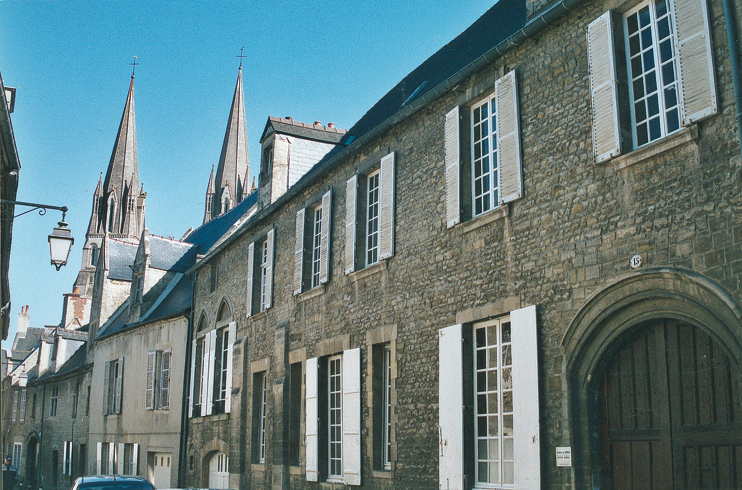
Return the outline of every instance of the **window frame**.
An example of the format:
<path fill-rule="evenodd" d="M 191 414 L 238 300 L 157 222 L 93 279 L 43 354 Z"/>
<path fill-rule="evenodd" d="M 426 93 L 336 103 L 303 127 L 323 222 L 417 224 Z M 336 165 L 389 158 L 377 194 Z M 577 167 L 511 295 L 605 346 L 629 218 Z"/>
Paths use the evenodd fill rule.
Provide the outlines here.
<path fill-rule="evenodd" d="M 263 312 L 271 308 L 273 303 L 273 272 L 275 260 L 275 228 L 271 228 L 262 236 L 248 245 L 247 271 L 246 317 L 249 317 Z"/>
<path fill-rule="evenodd" d="M 56 417 L 58 408 L 59 392 L 59 387 L 54 385 L 51 389 L 50 402 L 50 410 L 49 417 Z"/>
<path fill-rule="evenodd" d="M 311 211 L 312 216 L 311 249 L 310 289 L 314 289 L 320 285 L 322 252 L 322 221 L 323 208 L 321 204 L 314 206 Z"/>
<path fill-rule="evenodd" d="M 471 186 L 472 219 L 475 219 L 493 210 L 502 205 L 499 198 L 500 187 L 498 153 L 497 144 L 491 141 L 497 141 L 497 108 L 495 92 L 493 92 L 474 103 L 469 110 L 470 158 L 471 167 L 469 171 L 472 179 Z M 477 181 L 482 182 L 488 182 L 489 190 L 477 192 Z M 489 171 L 478 173 L 479 168 L 483 162 L 488 162 Z M 488 201 L 488 206 L 482 205 L 482 210 L 477 209 L 477 200 Z M 490 127 L 485 137 L 481 128 L 486 126 Z M 482 118 L 482 107 L 486 107 L 488 114 Z M 489 149 L 480 149 L 484 146 Z M 480 118 L 476 119 L 479 113 Z"/>

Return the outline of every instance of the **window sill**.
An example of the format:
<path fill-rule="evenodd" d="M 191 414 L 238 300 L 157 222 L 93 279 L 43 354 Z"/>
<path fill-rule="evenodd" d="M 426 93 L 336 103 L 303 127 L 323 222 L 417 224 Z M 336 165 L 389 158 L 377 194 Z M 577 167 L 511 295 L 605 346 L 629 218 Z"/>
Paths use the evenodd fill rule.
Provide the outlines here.
<path fill-rule="evenodd" d="M 306 301 L 321 295 L 325 293 L 326 284 L 320 284 L 320 285 L 310 290 L 301 293 L 295 296 L 298 303 Z"/>
<path fill-rule="evenodd" d="M 509 204 L 506 203 L 484 214 L 462 223 L 459 225 L 462 229 L 462 233 L 467 233 L 474 230 L 498 220 L 510 215 L 509 214 Z"/>
<path fill-rule="evenodd" d="M 207 420 L 211 422 L 217 422 L 227 420 L 229 420 L 229 413 L 224 413 L 222 414 L 213 415 L 197 416 L 193 417 L 189 420 L 193 423 L 200 424 Z"/>
<path fill-rule="evenodd" d="M 260 472 L 264 472 L 266 471 L 266 467 L 265 463 L 252 463 L 250 466 L 251 471 L 256 472 L 254 471 Z"/>
<path fill-rule="evenodd" d="M 373 470 L 372 473 L 372 477 L 375 478 L 388 479 L 392 479 L 394 478 L 394 474 L 393 470 Z"/>
<path fill-rule="evenodd" d="M 350 280 L 354 282 L 365 278 L 383 271 L 387 269 L 387 264 L 389 259 L 383 259 L 376 263 L 363 269 L 350 273 L 349 276 Z"/>
<path fill-rule="evenodd" d="M 681 146 L 698 138 L 698 124 L 693 124 L 671 135 L 654 142 L 648 145 L 632 151 L 624 155 L 616 157 L 606 162 L 613 162 L 617 169 L 622 169 L 636 164 L 650 158 L 654 157 L 674 148 Z"/>
<path fill-rule="evenodd" d="M 246 318 L 250 318 L 254 320 L 259 319 L 260 319 L 266 316 L 268 311 L 270 310 L 270 308 L 266 308 L 266 309 L 252 315 L 246 315 Z"/>

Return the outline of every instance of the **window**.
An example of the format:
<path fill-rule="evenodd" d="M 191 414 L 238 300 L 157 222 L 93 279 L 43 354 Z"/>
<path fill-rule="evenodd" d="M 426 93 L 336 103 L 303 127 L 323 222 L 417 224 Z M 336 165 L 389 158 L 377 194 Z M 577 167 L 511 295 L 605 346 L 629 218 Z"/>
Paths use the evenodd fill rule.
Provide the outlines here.
<path fill-rule="evenodd" d="M 13 454 L 11 463 L 16 466 L 17 469 L 20 469 L 21 458 L 22 452 L 22 443 L 14 443 L 13 450 Z"/>
<path fill-rule="evenodd" d="M 124 443 L 119 445 L 119 452 L 123 452 L 123 459 L 119 466 L 121 469 L 120 473 L 124 475 L 138 475 L 138 452 L 139 444 Z"/>
<path fill-rule="evenodd" d="M 25 422 L 26 407 L 27 389 L 22 389 L 20 395 L 19 422 Z"/>
<path fill-rule="evenodd" d="M 85 412 L 85 416 L 89 416 L 90 408 L 90 403 L 91 387 L 89 384 L 87 387 L 86 405 Z M 35 410 L 35 394 L 34 396 L 34 412 Z"/>
<path fill-rule="evenodd" d="M 98 247 L 96 244 L 92 244 L 91 247 L 90 261 L 90 265 L 94 267 L 97 266 L 98 255 L 99 249 L 98 251 Z"/>
<path fill-rule="evenodd" d="M 78 460 L 78 474 L 83 475 L 87 473 L 87 449 L 86 444 L 80 444 L 78 453 L 79 455 Z"/>
<path fill-rule="evenodd" d="M 302 362 L 292 363 L 290 369 L 290 397 L 289 420 L 289 465 L 298 466 L 301 464 L 300 453 L 302 443 L 301 430 L 302 396 Z"/>
<path fill-rule="evenodd" d="M 346 274 L 362 269 L 394 255 L 395 164 L 395 153 L 393 152 L 381 158 L 378 168 L 372 168 L 365 174 L 355 175 L 346 182 L 346 237 L 344 261 Z"/>
<path fill-rule="evenodd" d="M 36 411 L 36 393 L 34 393 L 32 399 L 32 413 L 31 415 L 33 419 L 35 419 Z"/>
<path fill-rule="evenodd" d="M 51 388 L 50 405 L 50 412 L 49 416 L 54 418 L 57 414 L 57 409 L 59 392 L 59 388 L 56 386 Z"/>
<path fill-rule="evenodd" d="M 231 406 L 232 374 L 232 360 L 234 344 L 236 333 L 236 322 L 229 322 L 231 315 L 228 305 L 224 301 L 220 308 L 217 321 L 217 328 L 207 331 L 205 314 L 201 318 L 197 338 L 193 340 L 193 353 L 191 371 L 191 382 L 189 411 L 190 417 L 203 416 L 230 412 Z"/>
<path fill-rule="evenodd" d="M 392 468 L 392 352 L 390 342 L 373 346 L 373 425 L 374 429 L 373 433 L 374 469 L 390 471 Z"/>
<path fill-rule="evenodd" d="M 266 414 L 267 402 L 266 371 L 253 374 L 253 435 L 253 460 L 255 463 L 264 464 L 266 460 Z"/>
<path fill-rule="evenodd" d="M 149 351 L 147 357 L 147 368 L 145 394 L 145 407 L 147 410 L 160 409 L 169 409 L 170 368 L 171 356 L 171 349 L 161 351 Z"/>
<path fill-rule="evenodd" d="M 340 482 L 350 485 L 361 485 L 360 434 L 361 425 L 360 400 L 360 349 L 351 349 L 338 354 L 321 358 L 316 357 L 306 361 L 306 422 L 306 481 L 321 481 Z"/>
<path fill-rule="evenodd" d="M 611 10 L 589 24 L 587 33 L 592 105 L 593 146 L 595 161 L 600 162 L 658 140 L 717 112 L 717 106 L 708 17 L 706 2 L 669 2 L 665 0 L 652 0 L 643 3 L 628 11 L 620 19 Z"/>
<path fill-rule="evenodd" d="M 492 211 L 507 203 L 523 197 L 517 81 L 515 70 L 496 80 L 494 92 L 467 105 L 454 107 L 445 118 L 446 223 L 449 228 Z"/>
<path fill-rule="evenodd" d="M 329 281 L 329 264 L 331 216 L 331 209 L 332 193 L 329 189 L 322 197 L 320 202 L 308 208 L 301 208 L 296 215 L 295 255 L 294 266 L 294 295 L 317 287 Z"/>
<path fill-rule="evenodd" d="M 97 442 L 97 474 L 102 475 L 112 475 L 117 473 L 117 468 L 116 461 L 117 463 L 116 444 L 111 442 Z"/>
<path fill-rule="evenodd" d="M 121 409 L 123 382 L 123 378 L 124 358 L 120 358 L 116 360 L 106 362 L 104 369 L 104 390 L 103 411 L 104 415 L 111 414 L 117 414 L 121 413 Z"/>
<path fill-rule="evenodd" d="M 75 385 L 72 395 L 71 409 L 72 419 L 75 419 L 77 415 L 77 408 L 79 393 L 79 389 L 80 385 L 78 380 Z"/>
<path fill-rule="evenodd" d="M 467 325 L 456 325 L 439 330 L 439 414 L 440 436 L 439 481 L 462 486 L 464 480 L 474 481 L 474 488 L 540 487 L 538 381 L 536 306 L 513 311 L 508 316 Z"/>
<path fill-rule="evenodd" d="M 11 422 L 16 422 L 17 418 L 18 407 L 19 397 L 19 393 L 16 389 L 13 393 L 13 399 Z"/>
<path fill-rule="evenodd" d="M 248 249 L 247 296 L 247 308 L 248 316 L 261 312 L 271 307 L 272 303 L 273 281 L 274 243 L 274 229 L 269 230 L 264 238 L 250 244 Z"/>
<path fill-rule="evenodd" d="M 62 474 L 72 476 L 72 461 L 73 457 L 72 452 L 72 441 L 63 441 L 63 459 Z"/>

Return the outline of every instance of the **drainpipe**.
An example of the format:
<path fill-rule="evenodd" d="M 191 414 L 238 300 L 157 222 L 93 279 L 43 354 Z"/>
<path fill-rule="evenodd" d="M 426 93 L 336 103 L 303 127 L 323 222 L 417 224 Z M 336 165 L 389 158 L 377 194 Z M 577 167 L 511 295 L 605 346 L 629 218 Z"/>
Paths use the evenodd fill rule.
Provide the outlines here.
<path fill-rule="evenodd" d="M 725 25 L 730 56 L 732 77 L 733 86 L 735 99 L 736 115 L 738 131 L 738 136 L 740 143 L 740 152 L 742 156 L 742 84 L 740 78 L 739 58 L 734 18 L 734 9 L 732 4 L 732 0 L 722 0 L 725 20 Z"/>
<path fill-rule="evenodd" d="M 39 434 L 39 438 L 37 448 L 36 460 L 35 464 L 36 478 L 36 489 L 41 490 L 43 486 L 42 484 L 43 476 L 41 473 L 40 463 L 42 451 L 44 434 L 43 430 L 45 411 L 45 404 L 46 394 L 48 383 L 44 382 L 44 388 L 42 398 L 41 416 L 41 420 Z"/>
<path fill-rule="evenodd" d="M 185 475 L 188 467 L 187 454 L 188 420 L 189 416 L 188 409 L 189 405 L 190 381 L 190 377 L 191 371 L 190 367 L 192 344 L 194 310 L 195 306 L 195 281 L 193 276 L 189 275 L 192 285 L 192 302 L 190 312 L 185 313 L 188 323 L 186 345 L 185 368 L 182 398 L 181 415 L 181 432 L 178 479 L 177 488 L 184 488 Z"/>

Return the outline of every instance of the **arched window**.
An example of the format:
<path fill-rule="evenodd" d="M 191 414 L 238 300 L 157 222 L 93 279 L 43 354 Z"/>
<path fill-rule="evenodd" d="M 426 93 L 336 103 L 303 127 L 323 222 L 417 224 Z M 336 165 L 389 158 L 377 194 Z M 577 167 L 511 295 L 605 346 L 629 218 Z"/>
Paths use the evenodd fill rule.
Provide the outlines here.
<path fill-rule="evenodd" d="M 98 256 L 99 250 L 97 244 L 92 244 L 91 246 L 90 259 L 90 265 L 94 267 L 97 266 Z"/>
<path fill-rule="evenodd" d="M 107 210 L 107 218 L 106 230 L 110 232 L 114 232 L 115 220 L 114 218 L 116 210 L 116 203 L 115 196 L 112 194 L 108 201 Z"/>
<path fill-rule="evenodd" d="M 210 459 L 208 465 L 208 487 L 212 489 L 229 489 L 229 457 L 222 452 L 216 452 Z"/>

